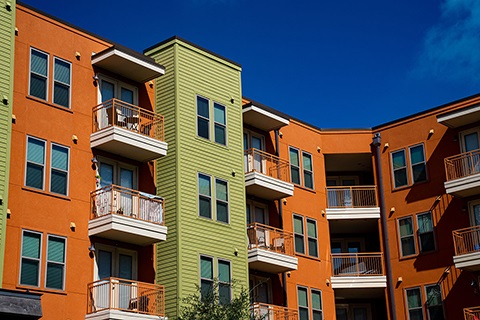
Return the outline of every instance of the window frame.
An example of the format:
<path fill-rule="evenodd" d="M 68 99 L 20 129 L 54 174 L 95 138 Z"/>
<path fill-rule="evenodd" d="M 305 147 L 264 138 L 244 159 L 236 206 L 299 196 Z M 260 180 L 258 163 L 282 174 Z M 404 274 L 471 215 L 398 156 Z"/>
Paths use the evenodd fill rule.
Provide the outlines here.
<path fill-rule="evenodd" d="M 406 288 L 404 289 L 405 303 L 406 301 L 405 306 L 407 310 L 406 314 L 408 319 L 410 320 L 410 310 L 416 310 L 420 309 L 422 312 L 422 318 L 425 320 L 425 314 L 424 305 L 423 301 L 424 301 L 422 293 L 421 286 L 414 286 L 416 287 L 412 287 Z M 418 307 L 410 308 L 408 301 L 408 293 L 406 293 L 410 290 L 418 290 L 418 291 L 420 295 L 420 307 Z"/>
<path fill-rule="evenodd" d="M 43 233 L 41 232 L 31 230 L 27 229 L 22 229 L 20 249 L 19 277 L 18 282 L 20 286 L 24 286 L 40 288 L 42 271 L 42 267 L 43 245 Z M 38 262 L 37 281 L 37 285 L 26 284 L 22 283 L 22 263 L 24 258 L 26 259 L 33 260 Z M 39 258 L 24 257 L 23 253 L 24 237 L 25 233 L 28 233 L 40 235 L 39 252 Z"/>
<path fill-rule="evenodd" d="M 301 320 L 300 317 L 301 314 L 300 309 L 306 310 L 307 312 L 307 320 L 311 319 L 310 318 L 310 313 L 309 296 L 309 292 L 308 287 L 297 285 L 297 294 L 298 312 L 298 319 Z M 306 306 L 301 306 L 300 303 L 300 293 L 299 295 L 300 290 L 304 290 L 306 295 Z"/>
<path fill-rule="evenodd" d="M 196 133 L 197 137 L 199 137 L 203 139 L 210 140 L 211 135 L 210 122 L 211 115 L 210 108 L 210 99 L 207 98 L 201 95 L 196 94 L 196 120 L 197 118 L 196 125 Z M 208 109 L 208 118 L 205 118 L 205 116 L 199 114 L 199 108 L 198 110 L 199 104 L 198 105 L 199 99 L 201 99 L 206 100 Z M 199 119 L 204 120 L 207 122 L 207 132 L 208 136 L 206 137 L 203 136 L 199 134 Z"/>
<path fill-rule="evenodd" d="M 50 54 L 44 51 L 37 49 L 33 47 L 30 47 L 29 66 L 29 70 L 28 91 L 28 96 L 45 101 L 49 102 L 49 83 L 50 69 Z M 46 56 L 46 76 L 37 73 L 32 71 L 32 51 L 35 51 Z M 32 84 L 31 83 L 32 73 L 33 75 L 41 77 L 45 79 L 45 99 L 36 96 L 32 94 L 31 93 Z"/>
<path fill-rule="evenodd" d="M 416 214 L 416 220 L 417 226 L 416 231 L 417 229 L 418 245 L 418 249 L 419 253 L 426 253 L 433 252 L 437 250 L 436 237 L 435 238 L 433 215 L 431 211 L 426 211 L 428 212 L 424 212 Z M 431 229 L 433 230 L 424 232 L 420 232 L 420 227 L 419 216 L 430 215 Z M 423 248 L 421 238 L 422 235 L 428 234 L 431 233 L 432 235 L 433 244 L 433 248 L 432 250 L 424 251 Z"/>
<path fill-rule="evenodd" d="M 49 182 L 49 192 L 56 194 L 58 194 L 64 196 L 69 196 L 69 190 L 70 168 L 70 147 L 66 146 L 54 142 L 50 142 L 50 159 Z M 53 147 L 56 146 L 67 150 L 67 169 L 66 171 L 62 169 L 56 168 L 53 167 Z M 64 194 L 52 191 L 52 173 L 54 170 L 65 173 L 66 175 L 66 193 Z"/>
<path fill-rule="evenodd" d="M 408 172 L 408 163 L 407 154 L 405 149 L 398 149 L 400 150 L 393 151 L 390 153 L 391 167 L 392 176 L 393 188 L 395 189 L 405 187 L 410 185 L 409 181 Z M 395 169 L 394 164 L 393 155 L 400 152 L 404 153 L 403 154 L 404 160 L 405 162 L 403 167 Z M 395 176 L 395 172 L 400 170 L 405 170 L 405 174 L 406 184 L 398 186 L 397 187 Z"/>
<path fill-rule="evenodd" d="M 438 287 L 439 289 L 441 304 L 437 304 L 433 306 L 441 306 L 444 320 L 447 318 L 445 318 L 444 299 L 442 293 L 441 286 L 438 284 L 426 284 L 422 287 L 424 287 L 425 301 L 424 306 L 425 304 L 425 311 L 428 320 L 431 320 L 430 312 L 430 308 L 429 310 L 430 305 L 428 299 L 428 293 L 427 289 L 431 287 Z"/>
<path fill-rule="evenodd" d="M 291 183 L 296 184 L 294 185 L 302 186 L 302 176 L 301 163 L 300 150 L 297 148 L 290 146 L 289 147 L 289 153 L 290 175 L 290 179 Z M 294 151 L 297 153 L 298 163 L 298 165 L 295 165 L 292 163 L 291 152 Z M 295 167 L 298 171 L 298 179 L 299 179 L 298 183 L 293 181 L 292 168 L 294 168 Z"/>
<path fill-rule="evenodd" d="M 228 293 L 229 291 L 229 303 L 232 299 L 232 265 L 231 261 L 224 259 L 218 258 L 217 261 L 218 280 L 219 290 L 219 301 L 221 305 L 222 303 L 220 293 L 220 289 L 222 285 L 227 287 L 229 288 Z M 220 267 L 219 267 L 221 262 L 228 264 L 229 276 L 229 282 L 227 282 L 221 281 L 220 276 Z"/>
<path fill-rule="evenodd" d="M 45 265 L 45 270 L 44 287 L 51 290 L 59 290 L 64 291 L 65 289 L 66 274 L 67 242 L 67 237 L 50 234 L 47 234 L 46 248 Z M 60 263 L 55 261 L 51 261 L 48 259 L 50 247 L 48 242 L 51 237 L 64 240 L 64 246 L 63 263 Z M 62 266 L 62 287 L 61 289 L 57 288 L 51 288 L 47 286 L 48 273 L 48 269 L 49 263 Z"/>
<path fill-rule="evenodd" d="M 413 145 L 408 147 L 409 152 L 408 153 L 409 159 L 408 157 L 408 162 L 410 169 L 411 183 L 408 185 L 411 185 L 423 182 L 428 181 L 428 177 L 427 164 L 425 152 L 425 147 L 423 143 L 418 143 L 420 144 Z M 414 165 L 417 166 L 423 163 L 424 168 L 425 172 L 425 179 L 423 180 L 415 181 L 414 173 L 413 168 Z M 424 162 L 413 163 L 412 160 L 412 149 L 420 146 L 422 147 L 423 161 Z M 407 181 L 408 183 L 408 178 Z"/>
<path fill-rule="evenodd" d="M 307 249 L 305 245 L 305 227 L 304 216 L 294 213 L 292 216 L 293 216 L 293 223 L 294 243 L 294 250 L 295 254 L 307 255 L 306 254 L 306 249 Z M 295 230 L 295 218 L 300 218 L 300 219 L 302 223 L 302 234 L 297 233 Z M 297 236 L 300 238 L 301 236 L 302 242 L 303 252 L 299 252 L 298 253 L 296 244 Z"/>
<path fill-rule="evenodd" d="M 213 291 L 213 287 L 215 275 L 215 258 L 212 256 L 201 254 L 200 253 L 199 262 L 199 277 L 200 297 L 202 300 L 202 280 L 207 281 L 211 283 L 211 287 Z M 211 279 L 202 277 L 202 258 L 207 259 L 211 261 L 211 271 L 212 277 Z"/>
<path fill-rule="evenodd" d="M 311 305 L 312 311 L 312 319 L 316 319 L 315 318 L 314 316 L 315 312 L 319 312 L 321 315 L 321 319 L 324 319 L 323 308 L 323 294 L 321 290 L 320 289 L 310 288 Z M 320 303 L 321 309 L 318 309 L 314 308 L 313 303 L 313 294 L 314 292 L 318 293 L 320 297 Z"/>
<path fill-rule="evenodd" d="M 416 228 L 414 220 L 412 215 L 408 215 L 410 216 L 406 216 L 397 218 L 398 235 L 399 243 L 399 254 L 400 258 L 406 258 L 418 255 L 415 233 Z M 412 237 L 413 239 L 413 244 L 414 250 L 415 252 L 409 255 L 403 255 L 403 250 L 402 239 L 407 237 Z M 400 220 L 404 220 L 406 219 L 411 219 L 412 228 L 412 232 L 411 235 L 406 236 L 402 237 L 400 227 Z"/>
<path fill-rule="evenodd" d="M 215 176 L 215 219 L 216 221 L 221 223 L 230 224 L 230 212 L 229 193 L 229 186 L 228 181 L 223 179 L 217 178 Z M 226 184 L 226 202 L 225 200 L 219 199 L 217 192 L 218 191 L 217 184 L 219 181 Z M 226 217 L 226 221 L 219 220 L 218 215 L 218 206 L 219 202 L 225 204 L 226 206 L 226 212 L 227 216 Z"/>
<path fill-rule="evenodd" d="M 264 223 L 265 225 L 269 225 L 269 214 L 268 205 L 264 203 L 262 203 L 248 199 L 247 198 L 246 204 L 246 208 L 248 208 L 249 212 L 245 214 L 249 214 L 249 216 L 247 215 L 247 225 L 251 224 L 256 223 L 256 211 L 255 213 L 256 208 L 260 208 L 264 210 Z"/>
<path fill-rule="evenodd" d="M 301 160 L 303 176 L 303 183 L 304 187 L 309 189 L 314 190 L 315 188 L 314 177 L 313 155 L 310 153 L 302 150 L 302 156 Z M 305 169 L 304 162 L 304 158 L 306 154 L 310 159 L 311 170 L 309 170 Z M 311 175 L 312 187 L 306 186 L 305 182 L 307 181 L 305 177 L 306 177 L 306 174 L 310 174 Z"/>
<path fill-rule="evenodd" d="M 25 164 L 24 185 L 29 188 L 33 188 L 33 189 L 45 191 L 46 179 L 46 175 L 47 161 L 46 163 L 47 155 L 47 141 L 44 139 L 38 138 L 33 136 L 27 135 L 26 138 L 26 143 Z M 29 139 L 36 140 L 42 142 L 44 147 L 43 156 L 43 165 L 33 162 L 28 160 L 29 140 Z M 28 164 L 29 162 L 37 166 L 42 166 L 42 187 L 41 189 L 28 185 L 27 182 Z"/>
<path fill-rule="evenodd" d="M 198 172 L 197 175 L 197 186 L 198 212 L 198 216 L 206 219 L 213 220 L 213 202 L 212 181 L 212 176 L 202 173 Z M 208 177 L 209 181 L 209 189 L 210 195 L 204 195 L 200 193 L 200 176 Z M 200 201 L 201 197 L 202 197 L 209 200 L 210 205 L 209 206 L 209 215 L 208 217 L 201 214 L 201 208 Z"/>
<path fill-rule="evenodd" d="M 314 219 L 306 217 L 306 221 L 305 226 L 307 233 L 306 231 L 307 241 L 307 246 L 308 256 L 314 257 L 317 258 L 319 257 L 318 240 L 318 232 L 317 221 Z M 315 227 L 315 236 L 314 238 L 309 236 L 308 231 L 308 224 L 309 222 L 313 222 Z M 310 254 L 310 241 L 312 238 L 315 242 L 315 245 L 316 255 L 314 255 Z"/>
<path fill-rule="evenodd" d="M 212 100 L 213 104 L 213 141 L 218 144 L 225 146 L 227 146 L 227 140 L 228 142 L 227 133 L 227 107 L 224 105 L 220 103 L 213 101 Z M 220 123 L 216 121 L 215 120 L 215 114 L 216 106 L 222 107 L 224 112 L 225 124 Z M 222 143 L 217 141 L 217 137 L 215 133 L 215 130 L 217 126 L 223 128 L 224 132 L 224 137 L 225 143 Z"/>
<path fill-rule="evenodd" d="M 72 63 L 64 59 L 54 56 L 53 59 L 53 69 L 52 74 L 53 72 L 52 81 L 52 103 L 58 106 L 63 107 L 69 109 L 71 109 L 71 99 L 72 95 L 71 94 L 72 72 Z M 56 62 L 57 60 L 67 64 L 69 65 L 69 82 L 68 84 L 55 79 L 55 70 Z M 68 87 L 68 101 L 67 106 L 64 106 L 55 102 L 55 84 L 58 83 L 63 86 Z"/>

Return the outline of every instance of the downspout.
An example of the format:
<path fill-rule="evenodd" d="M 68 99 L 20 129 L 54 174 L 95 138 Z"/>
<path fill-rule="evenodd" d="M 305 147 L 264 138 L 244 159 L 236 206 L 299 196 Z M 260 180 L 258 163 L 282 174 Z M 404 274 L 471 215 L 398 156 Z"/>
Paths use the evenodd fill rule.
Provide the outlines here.
<path fill-rule="evenodd" d="M 389 246 L 389 239 L 388 234 L 386 212 L 384 192 L 383 182 L 383 178 L 381 162 L 381 152 L 380 148 L 381 144 L 381 135 L 377 131 L 374 135 L 372 142 L 372 146 L 374 147 L 375 161 L 376 171 L 377 175 L 378 197 L 380 203 L 383 243 L 385 260 L 385 264 L 387 276 L 388 297 L 391 320 L 396 320 L 396 310 L 394 296 L 394 288 L 391 267 L 390 253 Z"/>
<path fill-rule="evenodd" d="M 288 305 L 287 295 L 286 284 L 286 274 L 284 271 L 282 274 L 283 293 L 284 305 L 286 308 Z M 279 228 L 283 230 L 283 208 L 281 199 L 279 199 L 278 202 L 279 223 Z M 275 152 L 276 156 L 279 156 L 279 129 L 275 130 Z"/>

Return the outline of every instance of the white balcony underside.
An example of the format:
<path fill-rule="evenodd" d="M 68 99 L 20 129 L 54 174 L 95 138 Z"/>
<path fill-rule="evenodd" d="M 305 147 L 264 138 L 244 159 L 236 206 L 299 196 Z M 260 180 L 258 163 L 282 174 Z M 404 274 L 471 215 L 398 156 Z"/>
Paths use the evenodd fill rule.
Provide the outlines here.
<path fill-rule="evenodd" d="M 380 207 L 373 207 L 371 208 L 326 208 L 326 213 L 327 219 L 332 220 L 336 219 L 340 220 L 345 219 L 351 220 L 352 219 L 380 219 Z"/>
<path fill-rule="evenodd" d="M 360 288 L 386 288 L 387 283 L 386 282 L 386 276 L 359 276 L 345 277 L 331 276 L 331 284 L 333 289 L 340 289 L 353 288 L 351 289 Z"/>
<path fill-rule="evenodd" d="M 95 148 L 126 157 L 137 161 L 144 162 L 159 158 L 167 154 L 168 144 L 165 142 L 122 128 L 115 126 L 111 126 L 91 134 L 90 139 L 90 144 L 91 148 Z"/>
<path fill-rule="evenodd" d="M 137 319 L 144 320 L 168 320 L 168 317 L 164 317 L 137 313 L 119 310 L 107 309 L 108 310 L 103 310 L 93 313 L 85 315 L 85 320 L 133 320 Z"/>
<path fill-rule="evenodd" d="M 118 214 L 109 214 L 90 220 L 88 224 L 88 236 L 98 236 L 104 238 L 145 246 L 161 241 L 166 240 L 167 230 L 166 226 L 129 217 Z"/>
<path fill-rule="evenodd" d="M 280 180 L 255 171 L 254 172 L 245 173 L 245 182 L 246 190 L 247 194 L 253 195 L 267 200 L 273 200 L 280 199 L 286 197 L 293 196 L 294 192 L 294 184 Z"/>
<path fill-rule="evenodd" d="M 480 250 L 479 252 L 475 252 L 461 255 L 452 257 L 455 265 L 455 268 L 460 269 L 462 269 L 470 271 L 479 271 L 480 269 Z"/>
<path fill-rule="evenodd" d="M 458 110 L 437 116 L 437 121 L 451 128 L 457 128 L 480 121 L 480 105 L 477 104 L 473 106 L 462 108 Z"/>
<path fill-rule="evenodd" d="M 262 130 L 268 132 L 272 130 L 278 129 L 289 124 L 289 120 L 274 114 L 266 110 L 253 105 L 252 105 L 243 109 L 243 122 L 254 127 Z"/>
<path fill-rule="evenodd" d="M 298 259 L 296 257 L 267 250 L 255 248 L 248 250 L 248 256 L 249 268 L 274 274 L 293 270 L 297 270 L 298 263 Z"/>
<path fill-rule="evenodd" d="M 468 176 L 462 178 L 446 181 L 444 184 L 447 193 L 455 196 L 462 197 L 467 197 L 480 194 L 480 174 L 476 174 Z"/>

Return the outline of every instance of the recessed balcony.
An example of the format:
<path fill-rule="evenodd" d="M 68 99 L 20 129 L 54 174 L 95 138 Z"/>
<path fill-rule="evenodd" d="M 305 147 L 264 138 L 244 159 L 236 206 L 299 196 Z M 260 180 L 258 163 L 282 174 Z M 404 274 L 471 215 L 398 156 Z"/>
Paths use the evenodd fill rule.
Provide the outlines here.
<path fill-rule="evenodd" d="M 467 197 L 480 194 L 480 150 L 476 150 L 467 152 L 444 159 L 445 164 L 446 176 L 445 188 L 447 193 L 460 197 Z"/>
<path fill-rule="evenodd" d="M 480 319 L 480 307 L 471 307 L 469 308 L 465 308 L 464 311 L 464 320 L 476 320 Z"/>
<path fill-rule="evenodd" d="M 365 288 L 386 288 L 386 278 L 382 253 L 337 253 L 335 254 L 331 254 L 332 270 L 331 284 L 333 289 L 339 289 L 350 288 L 354 289 Z"/>
<path fill-rule="evenodd" d="M 455 249 L 455 255 L 453 259 L 456 269 L 464 269 L 470 271 L 480 271 L 480 226 L 475 226 L 473 227 L 466 228 L 453 231 L 453 237 Z"/>
<path fill-rule="evenodd" d="M 290 181 L 290 166 L 289 162 L 266 152 L 253 148 L 244 151 L 245 160 L 245 180 L 246 192 L 251 195 L 268 200 L 275 200 L 294 195 L 294 185 Z"/>
<path fill-rule="evenodd" d="M 165 316 L 165 294 L 164 287 L 159 285 L 139 282 L 134 280 L 130 280 L 115 278 L 107 278 L 88 284 L 87 290 L 87 313 L 85 317 L 86 320 L 104 320 L 111 319 L 132 320 L 137 319 L 154 320 L 167 319 Z"/>
<path fill-rule="evenodd" d="M 274 274 L 293 270 L 297 270 L 298 260 L 294 255 L 293 242 L 293 233 L 258 223 L 254 223 L 247 226 L 247 233 L 249 242 L 248 251 L 248 256 L 249 268 Z"/>
<path fill-rule="evenodd" d="M 253 303 L 250 308 L 251 312 L 251 318 L 269 320 L 298 320 L 298 310 L 280 306 L 262 303 Z"/>
<path fill-rule="evenodd" d="M 145 162 L 162 157 L 166 155 L 168 146 L 164 139 L 164 117 L 153 112 L 125 102 L 117 99 L 111 99 L 100 104 L 94 107 L 92 112 L 93 126 L 93 131 L 90 137 L 90 144 L 91 148 L 95 148 L 138 161 Z"/>
<path fill-rule="evenodd" d="M 345 219 L 380 219 L 380 209 L 378 205 L 377 198 L 376 186 L 333 186 L 326 188 L 327 196 L 327 206 L 326 211 L 327 219 L 332 220 L 336 219 L 340 220 Z"/>
<path fill-rule="evenodd" d="M 108 239 L 145 246 L 161 241 L 166 240 L 167 229 L 164 225 L 164 199 L 159 197 L 142 192 L 114 185 L 110 185 L 91 193 L 91 218 L 88 224 L 88 232 L 89 236 L 96 236 Z"/>

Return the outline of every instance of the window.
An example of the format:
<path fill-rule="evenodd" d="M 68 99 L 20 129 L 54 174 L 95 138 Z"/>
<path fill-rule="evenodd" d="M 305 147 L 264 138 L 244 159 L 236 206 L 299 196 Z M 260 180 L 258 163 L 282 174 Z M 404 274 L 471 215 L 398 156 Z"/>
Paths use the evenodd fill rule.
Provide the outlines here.
<path fill-rule="evenodd" d="M 307 223 L 307 227 L 308 247 L 308 255 L 316 257 L 318 257 L 317 233 L 316 221 L 312 219 L 306 218 Z"/>
<path fill-rule="evenodd" d="M 227 145 L 226 107 L 216 102 L 211 102 L 211 100 L 197 95 L 197 134 L 198 136 L 206 139 L 210 139 L 210 134 L 211 130 L 213 130 L 213 140 L 217 143 L 223 145 Z M 211 113 L 213 111 L 213 129 L 211 127 Z M 210 107 L 214 110 L 211 111 Z"/>
<path fill-rule="evenodd" d="M 426 213 L 418 214 L 417 217 L 418 234 L 419 240 L 419 246 L 420 252 L 427 252 L 435 250 L 435 241 L 434 239 L 433 224 L 431 211 Z"/>
<path fill-rule="evenodd" d="M 427 179 L 426 161 L 425 157 L 423 144 L 419 144 L 414 146 L 409 147 L 408 160 L 405 149 L 399 150 L 391 153 L 392 170 L 394 183 L 394 188 L 396 188 L 428 180 Z M 410 173 L 407 172 L 407 162 L 410 166 Z"/>
<path fill-rule="evenodd" d="M 22 235 L 22 244 L 20 268 L 20 277 L 19 281 L 20 285 L 40 287 L 40 282 L 41 269 L 45 269 L 44 287 L 49 289 L 64 290 L 65 278 L 66 252 L 66 238 L 54 235 L 47 234 L 46 252 L 43 256 L 44 249 L 43 238 L 43 233 L 27 230 L 23 230 Z M 45 260 L 45 264 L 42 268 L 42 255 Z"/>
<path fill-rule="evenodd" d="M 211 219 L 212 218 L 211 201 L 212 201 L 211 196 L 211 177 L 203 174 L 198 174 L 198 181 L 199 203 L 199 216 Z"/>
<path fill-rule="evenodd" d="M 53 103 L 60 105 L 64 107 L 69 108 L 70 104 L 70 92 L 71 78 L 70 74 L 71 68 L 71 64 L 68 62 L 55 57 L 54 60 L 54 73 L 53 96 Z"/>
<path fill-rule="evenodd" d="M 296 253 L 305 254 L 304 234 L 303 217 L 296 215 L 293 216 L 294 222 L 294 237 L 295 251 Z"/>
<path fill-rule="evenodd" d="M 200 276 L 201 278 L 201 282 L 200 286 L 202 298 L 204 298 L 208 296 L 212 292 L 213 288 L 213 258 L 204 256 L 201 256 L 200 260 L 201 268 L 201 272 Z"/>
<path fill-rule="evenodd" d="M 266 225 L 268 225 L 268 210 L 267 205 L 256 202 L 251 201 L 247 201 L 246 206 L 247 221 L 247 225 L 251 224 L 252 223 L 258 223 Z"/>
<path fill-rule="evenodd" d="M 426 181 L 427 178 L 426 173 L 426 165 L 423 145 L 417 145 L 409 148 L 410 152 L 410 159 L 412 174 L 413 183 L 421 182 L 422 181 Z"/>
<path fill-rule="evenodd" d="M 45 287 L 48 288 L 62 290 L 64 289 L 65 263 L 65 256 L 66 252 L 65 248 L 66 240 L 65 238 L 51 235 L 48 235 L 47 257 L 46 274 Z"/>
<path fill-rule="evenodd" d="M 219 302 L 223 305 L 229 303 L 231 300 L 231 270 L 229 261 L 222 260 L 218 259 L 218 270 L 219 292 Z"/>
<path fill-rule="evenodd" d="M 30 55 L 30 82 L 29 95 L 39 98 L 43 100 L 47 100 L 47 93 L 48 71 L 48 65 L 49 55 L 33 48 L 31 48 Z"/>
<path fill-rule="evenodd" d="M 399 150 L 401 151 L 394 152 L 391 154 L 392 158 L 392 162 L 394 179 L 394 187 L 396 188 L 407 185 L 408 183 L 406 163 L 405 150 Z"/>
<path fill-rule="evenodd" d="M 313 189 L 314 186 L 313 181 L 313 173 L 312 156 L 306 152 L 302 152 L 303 165 L 303 169 L 304 185 L 307 188 Z"/>
<path fill-rule="evenodd" d="M 26 171 L 25 184 L 26 186 L 42 190 L 44 189 L 44 182 L 45 160 L 46 142 L 42 140 L 31 137 L 27 137 L 27 158 Z"/>
<path fill-rule="evenodd" d="M 422 300 L 420 288 L 412 288 L 410 289 L 406 289 L 407 304 L 408 314 L 408 319 L 413 320 L 423 320 L 424 316 L 422 306 Z"/>
<path fill-rule="evenodd" d="M 311 319 L 316 320 L 323 320 L 322 301 L 322 294 L 320 290 L 314 289 L 310 290 L 310 301 L 308 295 L 309 290 L 305 287 L 298 286 L 297 291 L 299 311 L 299 320 L 307 320 Z"/>
<path fill-rule="evenodd" d="M 219 179 L 215 179 L 216 189 L 216 217 L 217 221 L 223 222 L 225 223 L 229 223 L 229 217 L 228 194 L 228 189 L 227 182 Z"/>
<path fill-rule="evenodd" d="M 413 231 L 414 230 L 413 225 L 413 221 L 412 217 L 406 217 L 398 220 L 400 237 L 401 255 L 403 257 L 412 255 L 416 254 L 415 241 Z"/>
<path fill-rule="evenodd" d="M 39 286 L 40 268 L 41 248 L 42 244 L 42 234 L 40 233 L 23 230 L 22 243 L 21 263 L 20 270 L 20 284 L 22 285 Z"/>
<path fill-rule="evenodd" d="M 300 154 L 298 149 L 289 146 L 290 166 L 291 182 L 298 185 L 302 185 L 301 171 L 303 174 L 303 186 L 310 189 L 314 188 L 313 174 L 313 170 L 312 155 L 302 150 L 302 159 L 300 159 Z M 302 163 L 302 168 L 300 167 L 300 163 Z"/>
<path fill-rule="evenodd" d="M 50 191 L 57 194 L 67 195 L 68 183 L 69 157 L 69 148 L 61 146 L 57 144 L 51 143 L 51 164 L 50 187 Z"/>
<path fill-rule="evenodd" d="M 95 262 L 94 279 L 99 280 L 114 277 L 130 280 L 137 279 L 137 268 L 138 264 L 137 260 L 137 251 L 114 246 L 107 245 L 99 243 L 95 243 Z"/>
<path fill-rule="evenodd" d="M 430 320 L 445 320 L 443 309 L 443 303 L 442 299 L 441 288 L 437 283 L 433 285 L 425 285 L 426 297 L 426 303 L 428 318 Z"/>
<path fill-rule="evenodd" d="M 297 290 L 298 296 L 299 316 L 299 320 L 308 320 L 309 318 L 309 313 L 308 296 L 308 292 L 307 288 L 302 287 L 298 287 Z"/>
<path fill-rule="evenodd" d="M 197 96 L 197 132 L 198 136 L 208 139 L 209 139 L 209 101 L 203 97 Z"/>
<path fill-rule="evenodd" d="M 298 150 L 291 147 L 289 148 L 290 156 L 290 167 L 291 179 L 292 183 L 300 185 L 301 184 L 300 175 L 300 165 L 299 152 Z"/>
<path fill-rule="evenodd" d="M 226 145 L 226 118 L 225 107 L 219 104 L 215 103 L 214 104 L 214 122 L 215 122 L 214 126 L 215 142 L 220 143 L 218 144 Z"/>

